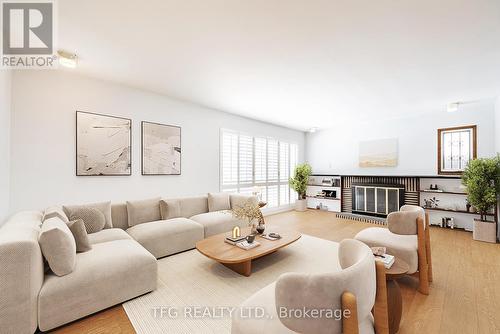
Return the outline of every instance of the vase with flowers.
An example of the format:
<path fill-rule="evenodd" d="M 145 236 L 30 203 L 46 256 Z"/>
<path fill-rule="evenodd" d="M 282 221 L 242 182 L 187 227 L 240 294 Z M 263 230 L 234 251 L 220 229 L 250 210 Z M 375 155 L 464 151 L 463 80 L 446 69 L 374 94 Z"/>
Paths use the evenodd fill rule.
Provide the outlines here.
<path fill-rule="evenodd" d="M 257 234 L 257 225 L 260 218 L 261 214 L 260 208 L 258 204 L 251 200 L 247 200 L 243 205 L 236 205 L 231 211 L 232 214 L 236 219 L 245 220 L 251 229 L 251 234 Z"/>

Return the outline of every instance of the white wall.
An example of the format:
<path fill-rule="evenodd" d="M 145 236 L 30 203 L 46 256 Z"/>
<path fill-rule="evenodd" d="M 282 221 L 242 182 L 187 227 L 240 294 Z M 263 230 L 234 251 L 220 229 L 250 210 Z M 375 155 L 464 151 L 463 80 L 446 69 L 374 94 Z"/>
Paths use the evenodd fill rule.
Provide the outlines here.
<path fill-rule="evenodd" d="M 11 72 L 4 70 L 0 72 L 0 224 L 1 226 L 9 212 L 10 195 L 9 191 L 10 173 L 10 128 L 11 106 Z"/>
<path fill-rule="evenodd" d="M 495 152 L 494 101 L 490 99 L 478 103 L 461 105 L 459 111 L 452 113 L 443 112 L 424 114 L 409 118 L 363 122 L 348 124 L 339 124 L 336 128 L 320 131 L 306 136 L 306 160 L 312 165 L 314 173 L 321 173 L 365 175 L 437 175 L 437 128 L 477 124 L 478 140 L 478 157 L 493 156 Z M 397 167 L 381 168 L 358 168 L 358 149 L 360 141 L 383 138 L 399 138 L 399 159 Z"/>
<path fill-rule="evenodd" d="M 495 107 L 495 149 L 497 153 L 500 153 L 500 96 L 498 96 L 496 100 Z"/>
<path fill-rule="evenodd" d="M 219 138 L 220 128 L 227 128 L 292 141 L 299 145 L 300 154 L 299 159 L 303 161 L 304 143 L 304 133 L 177 101 L 164 96 L 59 71 L 20 71 L 13 76 L 12 89 L 13 112 L 12 123 L 11 210 L 15 211 L 26 209 L 36 209 L 55 204 L 76 203 L 107 200 L 118 201 L 130 199 L 140 199 L 155 196 L 174 196 L 199 194 L 219 191 Z M 75 177 L 75 114 L 76 110 L 107 114 L 131 118 L 133 123 L 132 163 L 133 175 L 129 177 Z M 182 176 L 141 176 L 140 153 L 140 125 L 143 120 L 182 126 Z"/>

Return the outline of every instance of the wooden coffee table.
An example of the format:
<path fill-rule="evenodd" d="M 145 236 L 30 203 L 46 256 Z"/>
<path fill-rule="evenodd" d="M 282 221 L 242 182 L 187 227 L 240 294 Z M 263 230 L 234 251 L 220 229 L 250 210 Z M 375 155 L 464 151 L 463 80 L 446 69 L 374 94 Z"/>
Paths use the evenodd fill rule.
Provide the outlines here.
<path fill-rule="evenodd" d="M 398 332 L 402 315 L 402 298 L 401 291 L 396 279 L 402 277 L 407 273 L 409 269 L 409 265 L 404 261 L 396 257 L 394 263 L 390 269 L 386 269 L 387 293 L 388 312 L 389 328 L 389 333 L 394 334 Z"/>
<path fill-rule="evenodd" d="M 249 250 L 245 250 L 229 244 L 224 241 L 226 237 L 231 233 L 225 233 L 212 236 L 198 242 L 196 245 L 197 250 L 204 255 L 224 265 L 237 273 L 247 277 L 251 275 L 251 264 L 252 260 L 259 258 L 272 253 L 282 248 L 287 246 L 296 241 L 301 237 L 300 233 L 293 231 L 287 231 L 283 232 L 279 232 L 282 238 L 275 241 L 268 240 L 258 235 L 254 240 L 260 242 L 259 246 Z"/>

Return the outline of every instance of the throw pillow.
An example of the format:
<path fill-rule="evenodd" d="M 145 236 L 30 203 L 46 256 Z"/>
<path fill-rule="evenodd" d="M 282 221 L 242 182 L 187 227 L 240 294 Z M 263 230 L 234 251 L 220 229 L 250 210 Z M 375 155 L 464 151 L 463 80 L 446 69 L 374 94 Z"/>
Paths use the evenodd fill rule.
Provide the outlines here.
<path fill-rule="evenodd" d="M 140 224 L 150 222 L 157 221 L 161 220 L 160 203 L 160 197 L 146 200 L 134 201 L 127 201 L 128 223 L 130 227 Z"/>
<path fill-rule="evenodd" d="M 54 206 L 45 209 L 44 214 L 42 221 L 48 220 L 48 219 L 52 218 L 57 217 L 64 221 L 64 222 L 68 222 L 69 221 L 67 216 L 63 210 L 62 207 Z"/>
<path fill-rule="evenodd" d="M 208 204 L 209 212 L 226 210 L 230 210 L 231 208 L 229 193 L 209 193 L 208 196 Z"/>
<path fill-rule="evenodd" d="M 68 226 L 59 218 L 55 217 L 47 220 L 42 224 L 41 231 L 39 237 L 39 243 L 44 257 L 47 261 L 50 268 L 57 276 L 63 276 L 71 273 L 74 269 L 76 262 L 76 242 Z"/>
<path fill-rule="evenodd" d="M 105 217 L 103 213 L 97 209 L 83 206 L 84 207 L 74 208 L 69 217 L 70 221 L 81 219 L 83 221 L 86 230 L 88 234 L 99 232 L 104 228 L 105 224 Z"/>
<path fill-rule="evenodd" d="M 180 201 L 175 199 L 164 199 L 160 201 L 160 206 L 161 216 L 162 220 L 166 220 L 181 217 L 180 210 Z"/>
<path fill-rule="evenodd" d="M 92 249 L 84 223 L 82 219 L 78 219 L 73 221 L 72 221 L 67 224 L 75 239 L 76 245 L 76 252 L 84 252 L 88 251 Z"/>
<path fill-rule="evenodd" d="M 93 203 L 84 205 L 72 206 L 63 206 L 63 209 L 67 216 L 70 217 L 72 212 L 83 207 L 93 208 L 98 210 L 103 213 L 103 214 L 105 218 L 105 224 L 104 229 L 108 229 L 113 227 L 112 221 L 111 208 L 111 202 L 103 202 L 99 203 Z"/>

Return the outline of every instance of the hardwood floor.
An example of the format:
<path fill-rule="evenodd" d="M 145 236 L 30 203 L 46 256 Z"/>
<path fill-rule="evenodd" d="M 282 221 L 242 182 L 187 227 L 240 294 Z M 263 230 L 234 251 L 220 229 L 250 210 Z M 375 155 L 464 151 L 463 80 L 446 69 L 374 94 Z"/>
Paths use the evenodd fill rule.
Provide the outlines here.
<path fill-rule="evenodd" d="M 430 333 L 455 334 L 459 333 L 476 334 L 500 333 L 500 245 L 473 241 L 471 233 L 462 231 L 437 228 L 431 227 L 432 254 L 434 273 L 434 281 L 431 285 L 429 297 L 417 292 L 417 280 L 411 276 L 399 279 L 403 297 L 403 315 L 399 333 Z M 351 238 L 362 229 L 375 225 L 336 218 L 333 213 L 318 211 L 309 211 L 302 213 L 292 211 L 266 217 L 266 223 L 281 228 L 292 229 L 317 237 L 334 241 Z M 109 333 L 135 333 L 121 305 L 75 322 L 52 332 L 57 334 L 82 333 L 94 334 Z"/>

